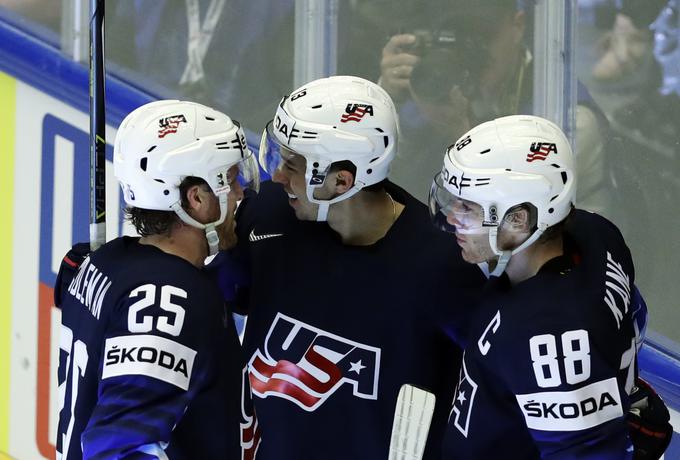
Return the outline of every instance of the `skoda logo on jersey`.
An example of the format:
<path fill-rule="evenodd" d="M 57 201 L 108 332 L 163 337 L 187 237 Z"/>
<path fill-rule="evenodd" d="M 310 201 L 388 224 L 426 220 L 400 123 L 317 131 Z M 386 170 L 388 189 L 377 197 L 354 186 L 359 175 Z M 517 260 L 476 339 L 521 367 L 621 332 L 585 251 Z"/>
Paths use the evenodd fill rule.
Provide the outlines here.
<path fill-rule="evenodd" d="M 350 385 L 354 396 L 365 399 L 377 399 L 381 349 L 349 340 L 317 328 L 278 312 L 269 330 L 262 349 L 257 349 L 249 361 L 249 377 L 253 395 L 261 398 L 274 397 L 287 399 L 306 411 L 313 411 L 320 407 L 341 385 Z"/>
<path fill-rule="evenodd" d="M 623 407 L 616 376 L 605 380 L 598 381 L 571 391 L 550 391 L 516 395 L 517 402 L 523 413 L 527 427 L 534 430 L 551 431 L 581 431 L 624 416 Z"/>
<path fill-rule="evenodd" d="M 463 363 L 460 371 L 458 387 L 453 402 L 453 406 L 449 416 L 449 424 L 453 417 L 453 425 L 467 438 L 471 413 L 478 385 L 472 379 L 469 375 L 465 364 L 465 360 L 463 357 Z"/>
<path fill-rule="evenodd" d="M 186 391 L 189 387 L 194 360 L 197 352 L 178 342 L 154 335 L 140 335 L 134 334 L 109 338 L 105 340 L 104 360 L 102 368 L 102 379 L 122 376 L 143 375 L 167 382 Z"/>

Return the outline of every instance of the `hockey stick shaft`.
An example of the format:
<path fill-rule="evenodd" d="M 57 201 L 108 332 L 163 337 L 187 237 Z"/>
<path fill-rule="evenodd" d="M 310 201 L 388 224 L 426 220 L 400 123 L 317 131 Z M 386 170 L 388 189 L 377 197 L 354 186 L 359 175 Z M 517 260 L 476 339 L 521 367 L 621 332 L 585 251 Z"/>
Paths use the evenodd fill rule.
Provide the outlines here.
<path fill-rule="evenodd" d="M 90 0 L 90 19 L 89 88 L 90 112 L 90 224 L 89 229 L 91 250 L 95 250 L 106 241 L 106 220 L 105 165 L 106 161 L 105 154 L 106 143 L 105 138 L 105 98 L 104 41 L 104 24 L 105 0 Z"/>
<path fill-rule="evenodd" d="M 396 405 L 392 431 L 389 455 L 389 460 L 418 460 L 422 459 L 424 452 L 435 404 L 435 395 L 429 392 L 409 384 L 404 384 L 400 390 Z"/>

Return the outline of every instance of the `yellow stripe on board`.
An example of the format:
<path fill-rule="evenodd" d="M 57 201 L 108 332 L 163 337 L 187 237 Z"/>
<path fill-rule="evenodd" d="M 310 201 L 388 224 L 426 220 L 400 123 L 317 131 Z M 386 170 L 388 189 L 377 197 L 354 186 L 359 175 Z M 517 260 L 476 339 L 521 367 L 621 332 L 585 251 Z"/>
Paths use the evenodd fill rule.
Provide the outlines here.
<path fill-rule="evenodd" d="M 0 216 L 3 220 L 0 230 L 0 267 L 4 267 L 0 272 L 0 451 L 9 452 L 10 405 L 10 374 L 11 352 L 12 322 L 12 302 L 13 246 L 14 186 L 15 128 L 16 104 L 16 80 L 0 71 L 0 198 Z"/>

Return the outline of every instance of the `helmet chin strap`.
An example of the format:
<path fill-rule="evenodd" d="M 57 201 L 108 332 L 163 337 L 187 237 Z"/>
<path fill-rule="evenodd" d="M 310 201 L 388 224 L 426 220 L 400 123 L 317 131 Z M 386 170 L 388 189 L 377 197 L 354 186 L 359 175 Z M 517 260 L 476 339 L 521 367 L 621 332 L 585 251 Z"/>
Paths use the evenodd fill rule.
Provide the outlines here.
<path fill-rule="evenodd" d="M 325 222 L 327 221 L 330 205 L 349 198 L 356 194 L 363 188 L 363 184 L 358 188 L 356 184 L 344 193 L 329 200 L 320 200 L 313 197 L 314 188 L 310 187 L 307 188 L 307 193 L 309 201 L 318 204 L 318 209 L 316 219 L 317 222 Z"/>
<path fill-rule="evenodd" d="M 204 229 L 209 248 L 209 256 L 216 255 L 219 250 L 219 236 L 216 230 L 216 226 L 222 224 L 226 218 L 228 208 L 227 203 L 228 193 L 223 193 L 218 196 L 220 208 L 220 218 L 216 221 L 207 224 L 203 224 L 197 221 L 188 214 L 179 201 L 172 205 L 171 208 L 179 217 L 186 224 L 200 229 Z"/>
<path fill-rule="evenodd" d="M 495 254 L 499 256 L 495 269 L 489 275 L 499 277 L 505 270 L 509 262 L 512 255 L 516 254 L 525 249 L 535 242 L 544 232 L 547 227 L 545 224 L 542 224 L 521 244 L 513 250 L 508 250 L 504 251 L 498 249 L 497 242 L 498 227 L 493 227 L 490 229 L 489 236 L 490 247 Z"/>
<path fill-rule="evenodd" d="M 319 203 L 316 219 L 317 222 L 323 222 L 327 221 L 328 211 L 329 211 L 330 203 L 328 202 Z"/>
<path fill-rule="evenodd" d="M 490 227 L 489 236 L 489 240 L 490 246 L 492 250 L 498 257 L 496 265 L 494 269 L 489 276 L 493 276 L 497 277 L 501 276 L 505 269 L 508 263 L 513 252 L 511 251 L 502 251 L 498 249 L 497 242 L 498 226 Z"/>

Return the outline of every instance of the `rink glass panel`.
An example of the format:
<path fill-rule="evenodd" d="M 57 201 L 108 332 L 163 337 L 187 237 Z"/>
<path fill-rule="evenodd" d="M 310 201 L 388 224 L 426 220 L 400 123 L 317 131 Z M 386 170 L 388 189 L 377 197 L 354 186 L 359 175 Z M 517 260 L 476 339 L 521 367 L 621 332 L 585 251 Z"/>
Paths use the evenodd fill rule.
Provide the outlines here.
<path fill-rule="evenodd" d="M 680 56 L 677 52 L 678 42 L 678 14 L 675 3 L 656 0 L 637 4 L 617 13 L 606 2 L 580 1 L 576 70 L 578 77 L 587 87 L 606 115 L 610 125 L 607 137 L 606 168 L 608 176 L 604 196 L 607 202 L 602 212 L 617 224 L 626 238 L 636 263 L 636 281 L 650 309 L 650 328 L 678 342 L 680 338 L 678 300 L 680 296 L 680 286 L 677 275 L 680 242 L 675 234 L 680 222 L 677 199 L 680 195 L 680 132 L 678 122 L 680 112 L 679 87 L 674 79 L 680 71 Z"/>
<path fill-rule="evenodd" d="M 573 113 L 581 112 L 580 125 L 597 129 L 576 129 L 574 137 L 580 181 L 578 205 L 604 214 L 620 227 L 635 257 L 637 282 L 649 305 L 651 328 L 679 342 L 677 300 L 680 296 L 680 286 L 675 275 L 680 246 L 673 233 L 679 222 L 675 197 L 680 195 L 678 136 L 674 121 L 678 119 L 678 97 L 664 80 L 664 68 L 673 66 L 674 55 L 666 53 L 663 65 L 658 62 L 651 25 L 667 6 L 665 1 L 642 2 L 632 13 L 634 29 L 626 28 L 607 7 L 607 0 L 579 0 L 575 75 L 594 97 L 590 103 L 582 94 Z M 432 175 L 439 169 L 444 150 L 471 124 L 510 113 L 532 113 L 534 105 L 531 83 L 534 70 L 530 60 L 519 77 L 515 63 L 508 61 L 516 80 L 508 79 L 500 97 L 480 98 L 478 85 L 491 58 L 489 48 L 495 46 L 483 37 L 510 33 L 503 18 L 485 15 L 485 25 L 476 24 L 473 6 L 484 2 L 445 0 L 422 2 L 411 0 L 373 0 L 325 1 L 335 7 L 324 10 L 336 27 L 335 32 L 319 38 L 335 42 L 336 74 L 355 74 L 376 81 L 381 78 L 381 61 L 384 47 L 395 34 L 408 33 L 418 36 L 418 43 L 402 50 L 421 56 L 416 86 L 396 96 L 403 128 L 401 146 L 393 167 L 392 178 L 421 200 L 425 199 Z M 107 63 L 109 71 L 159 97 L 180 97 L 210 104 L 241 120 L 256 144 L 261 129 L 272 115 L 278 99 L 294 87 L 294 65 L 301 57 L 295 45 L 295 1 L 241 0 L 226 1 L 204 52 L 198 47 L 201 65 L 192 69 L 187 66 L 189 50 L 187 36 L 192 24 L 185 1 L 108 0 L 106 21 Z M 58 44 L 65 34 L 62 8 L 65 2 L 54 0 L 49 8 L 44 1 L 0 1 L 0 13 L 46 40 Z M 522 46 L 531 60 L 533 50 L 533 8 L 526 8 Z M 465 102 L 451 97 L 446 76 L 457 81 L 469 96 Z M 199 0 L 197 17 L 200 30 L 210 24 L 204 20 L 212 1 Z M 623 68 L 620 72 L 601 63 L 611 49 Z M 677 31 L 677 12 L 669 11 L 658 21 Z M 602 110 L 609 125 L 602 129 L 595 113 L 589 113 L 590 104 Z M 461 69 L 471 77 L 462 82 L 457 75 Z M 461 116 L 465 103 L 471 116 Z M 470 38 L 471 47 L 458 46 Z M 459 45 L 450 44 L 453 35 Z"/>

